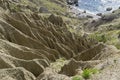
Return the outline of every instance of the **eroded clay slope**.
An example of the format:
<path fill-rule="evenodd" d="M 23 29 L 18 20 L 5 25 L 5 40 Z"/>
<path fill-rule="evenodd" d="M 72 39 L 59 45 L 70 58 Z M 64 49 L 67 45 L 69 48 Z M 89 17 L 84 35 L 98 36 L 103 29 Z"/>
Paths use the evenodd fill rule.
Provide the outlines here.
<path fill-rule="evenodd" d="M 60 58 L 63 57 L 67 59 L 69 59 L 75 56 L 79 53 L 87 49 L 91 48 L 91 46 L 97 44 L 93 42 L 90 42 L 90 40 L 84 39 L 73 34 L 67 30 L 67 25 L 63 22 L 62 18 L 58 16 L 52 15 L 48 18 L 44 18 L 40 16 L 37 14 L 33 14 L 15 13 L 7 14 L 9 13 L 6 14 L 1 14 L 2 16 L 0 20 L 0 56 L 0 61 L 2 64 L 0 65 L 0 69 L 9 68 L 22 67 L 24 68 L 33 74 L 37 77 L 38 76 L 43 72 L 45 68 L 49 66 L 50 62 L 54 62 L 55 60 Z"/>
<path fill-rule="evenodd" d="M 45 79 L 48 80 L 58 80 L 66 78 L 67 80 L 71 80 L 71 78 L 67 76 L 72 76 L 76 75 L 76 70 L 80 69 L 79 68 L 83 70 L 85 68 L 92 68 L 101 63 L 105 60 L 117 53 L 118 53 L 118 50 L 114 47 L 109 45 L 109 46 L 102 43 L 97 43 L 96 41 L 82 37 L 76 35 L 68 31 L 66 23 L 64 23 L 63 19 L 59 16 L 53 15 L 53 14 L 48 17 L 49 18 L 42 17 L 37 13 L 26 14 L 21 12 L 17 13 L 6 13 L 2 12 L 4 13 L 0 13 L 0 64 L 0 77 L 2 74 L 1 80 L 9 79 L 10 80 L 33 80 L 36 78 L 39 80 Z M 70 60 L 67 64 L 63 66 L 60 72 L 52 72 L 52 70 L 48 68 L 50 65 L 50 63 L 55 62 L 55 61 L 60 58 L 65 58 L 66 60 Z M 18 75 L 18 77 L 16 76 L 14 75 Z M 18 68 L 21 67 L 23 68 Z"/>

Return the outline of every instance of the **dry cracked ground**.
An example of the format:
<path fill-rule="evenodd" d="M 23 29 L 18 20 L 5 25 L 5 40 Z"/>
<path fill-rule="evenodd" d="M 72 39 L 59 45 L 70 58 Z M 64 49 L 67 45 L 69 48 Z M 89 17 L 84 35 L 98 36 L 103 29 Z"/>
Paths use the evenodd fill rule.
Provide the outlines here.
<path fill-rule="evenodd" d="M 82 78 L 82 76 L 82 75 L 85 69 L 97 69 L 99 72 L 95 74 L 92 74 L 88 80 L 116 80 L 120 80 L 120 75 L 119 77 L 120 69 L 120 54 L 119 50 L 115 47 L 111 45 L 107 45 L 103 43 L 99 42 L 97 42 L 92 39 L 81 37 L 75 34 L 70 32 L 67 28 L 67 26 L 62 17 L 51 14 L 48 18 L 42 16 L 37 13 L 30 13 L 32 14 L 21 12 L 15 12 L 13 13 L 7 12 L 1 9 L 0 16 L 0 80 L 87 80 L 84 75 Z M 77 75 L 81 76 L 81 79 L 75 79 L 73 77 Z"/>

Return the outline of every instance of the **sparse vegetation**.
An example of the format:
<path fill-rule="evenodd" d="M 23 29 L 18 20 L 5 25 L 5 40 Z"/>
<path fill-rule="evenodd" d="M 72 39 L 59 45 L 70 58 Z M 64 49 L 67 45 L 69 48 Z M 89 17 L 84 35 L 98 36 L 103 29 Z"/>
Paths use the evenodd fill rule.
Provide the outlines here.
<path fill-rule="evenodd" d="M 57 62 L 51 63 L 50 67 L 56 71 L 57 72 L 59 72 L 61 70 L 61 66 L 62 67 L 68 62 L 65 58 L 61 58 L 57 60 L 55 61 Z"/>
<path fill-rule="evenodd" d="M 86 79 L 89 79 L 90 78 L 92 74 L 94 74 L 98 73 L 98 70 L 96 69 L 85 69 L 84 71 L 83 69 L 82 77 Z"/>
<path fill-rule="evenodd" d="M 82 73 L 83 74 L 73 76 L 72 79 L 73 80 L 83 80 L 84 77 L 84 79 L 88 79 L 94 74 L 98 73 L 100 72 L 96 69 L 95 69 L 89 68 L 91 69 L 84 69 Z"/>
<path fill-rule="evenodd" d="M 118 36 L 119 36 L 120 32 L 120 30 L 113 30 L 111 31 L 107 31 L 92 33 L 94 34 L 89 35 L 89 37 L 100 42 L 103 42 L 107 44 L 116 46 L 117 49 L 120 49 L 120 41 L 119 43 L 120 40 Z"/>
<path fill-rule="evenodd" d="M 78 75 L 77 75 L 73 77 L 72 80 L 82 80 L 82 77 Z"/>
<path fill-rule="evenodd" d="M 105 34 L 93 33 L 95 34 L 90 35 L 90 38 L 97 40 L 99 42 L 105 42 L 103 43 L 107 42 L 108 38 Z"/>

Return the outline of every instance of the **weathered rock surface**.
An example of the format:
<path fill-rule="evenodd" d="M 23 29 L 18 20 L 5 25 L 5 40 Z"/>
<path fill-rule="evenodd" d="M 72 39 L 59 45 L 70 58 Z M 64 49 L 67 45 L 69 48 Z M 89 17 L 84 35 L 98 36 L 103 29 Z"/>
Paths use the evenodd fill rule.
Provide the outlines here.
<path fill-rule="evenodd" d="M 12 68 L 4 69 L 0 69 L 0 80 L 35 80 L 36 79 L 34 75 L 23 68 L 19 67 L 20 68 Z"/>
<path fill-rule="evenodd" d="M 47 70 L 43 72 L 36 80 L 70 80 L 72 79 L 67 76 L 60 74 L 58 74 L 50 69 L 45 69 Z"/>
<path fill-rule="evenodd" d="M 48 9 L 44 7 L 40 7 L 39 12 L 42 13 L 49 13 Z"/>

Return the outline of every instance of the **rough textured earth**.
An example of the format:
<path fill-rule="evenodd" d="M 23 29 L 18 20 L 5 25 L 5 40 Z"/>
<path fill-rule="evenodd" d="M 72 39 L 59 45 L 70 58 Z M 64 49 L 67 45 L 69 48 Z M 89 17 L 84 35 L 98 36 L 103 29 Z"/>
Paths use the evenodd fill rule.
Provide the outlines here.
<path fill-rule="evenodd" d="M 23 10 L 21 11 L 16 11 L 16 7 L 13 8 L 16 4 L 22 2 L 22 0 L 0 0 L 1 7 L 0 8 L 1 12 L 0 13 L 0 80 L 73 80 L 74 75 L 81 75 L 85 68 L 95 68 L 101 71 L 100 72 L 100 73 L 92 75 L 90 79 L 91 80 L 109 80 L 110 76 L 112 80 L 119 80 L 119 76 L 118 74 L 120 73 L 119 66 L 119 58 L 120 54 L 119 50 L 115 47 L 111 45 L 107 45 L 102 42 L 98 42 L 91 38 L 83 37 L 85 36 L 80 36 L 74 33 L 69 30 L 69 26 L 65 21 L 63 16 L 65 16 L 63 14 L 57 15 L 55 14 L 47 15 L 47 17 L 42 16 L 41 13 L 34 11 L 28 13 L 28 12 Z M 50 0 L 50 2 L 54 4 L 65 5 L 64 1 L 62 0 Z M 37 3 L 32 0 L 28 0 L 33 3 L 31 4 L 36 4 L 37 6 Z M 24 9 L 28 10 L 28 8 L 21 8 L 19 9 Z M 12 7 L 8 4 L 14 4 Z M 40 0 L 41 4 L 45 3 Z M 49 13 L 54 13 L 54 11 L 53 11 Z M 44 5 L 46 8 L 45 4 Z M 47 9 L 50 10 L 52 9 Z"/>
<path fill-rule="evenodd" d="M 1 69 L 0 72 L 0 80 L 35 80 L 35 76 L 31 73 L 23 68 L 17 67 L 19 68 L 15 68 Z"/>

